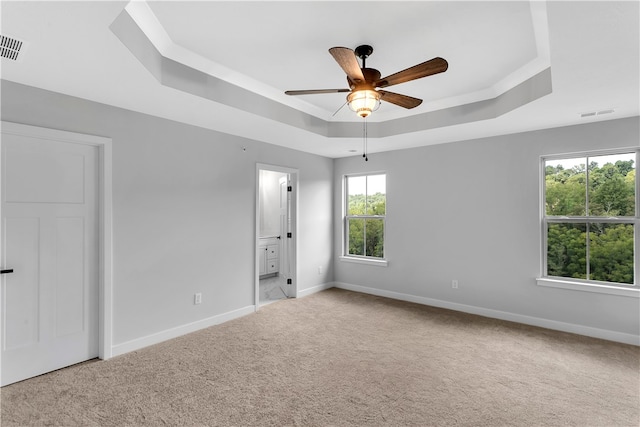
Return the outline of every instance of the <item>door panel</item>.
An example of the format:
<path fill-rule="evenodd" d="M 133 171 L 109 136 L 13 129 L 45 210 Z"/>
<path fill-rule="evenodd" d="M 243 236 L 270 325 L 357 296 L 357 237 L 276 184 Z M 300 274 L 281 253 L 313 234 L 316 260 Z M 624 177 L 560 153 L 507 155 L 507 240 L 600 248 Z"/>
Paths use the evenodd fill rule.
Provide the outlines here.
<path fill-rule="evenodd" d="M 93 358 L 98 356 L 98 273 L 97 148 L 92 146 L 3 133 L 2 148 L 2 184 L 3 268 L 12 268 L 15 272 L 2 276 L 2 353 L 1 358 L 2 386 L 14 382 Z"/>
<path fill-rule="evenodd" d="M 74 150 L 67 149 L 57 152 L 52 147 L 42 150 L 42 142 L 29 137 L 10 135 L 19 146 L 12 145 L 5 150 L 11 161 L 6 163 L 5 180 L 5 201 L 11 202 L 62 203 L 84 203 L 85 172 L 84 170 L 85 160 L 84 156 Z M 64 143 L 53 143 L 59 146 Z"/>
<path fill-rule="evenodd" d="M 84 305 L 85 295 L 83 271 L 84 261 L 84 218 L 57 218 L 56 260 L 57 268 L 57 279 L 55 283 L 55 310 L 56 320 L 55 333 L 56 337 L 81 332 L 84 328 Z"/>
<path fill-rule="evenodd" d="M 5 247 L 13 248 L 11 252 L 4 251 L 4 265 L 12 267 L 19 275 L 20 286 L 4 287 L 3 302 L 11 301 L 10 305 L 5 303 L 2 306 L 4 331 L 3 351 L 12 350 L 31 345 L 38 342 L 39 328 L 38 295 L 39 285 L 38 281 L 39 275 L 39 218 L 5 218 L 4 229 Z M 6 321 L 11 318 L 11 322 Z"/>

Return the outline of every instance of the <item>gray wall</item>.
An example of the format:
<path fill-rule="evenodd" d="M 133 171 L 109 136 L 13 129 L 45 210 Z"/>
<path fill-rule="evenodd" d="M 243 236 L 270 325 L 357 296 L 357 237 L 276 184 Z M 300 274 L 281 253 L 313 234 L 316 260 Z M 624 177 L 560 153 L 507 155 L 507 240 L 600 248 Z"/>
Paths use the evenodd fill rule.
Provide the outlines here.
<path fill-rule="evenodd" d="M 387 268 L 342 262 L 337 258 L 342 252 L 341 216 L 342 194 L 334 193 L 335 228 L 334 232 L 335 280 L 341 283 L 366 287 L 368 291 L 383 294 L 396 293 L 509 313 L 627 334 L 639 335 L 640 300 L 634 298 L 541 287 L 535 284 L 540 272 L 540 234 L 539 205 L 540 155 L 622 147 L 637 147 L 639 143 L 639 118 L 625 119 L 446 144 L 370 155 L 367 163 L 360 157 L 335 160 L 334 179 L 337 189 L 344 174 L 377 171 L 387 171 L 387 227 L 386 254 L 389 262 Z M 452 289 L 451 279 L 459 280 L 459 289 Z"/>
<path fill-rule="evenodd" d="M 300 169 L 298 263 L 298 292 L 332 282 L 359 285 L 371 291 L 388 292 L 543 319 L 628 334 L 639 335 L 639 299 L 535 286 L 540 267 L 539 182 L 540 155 L 639 145 L 639 117 L 370 155 L 369 163 L 358 157 L 332 160 L 8 82 L 2 80 L 2 120 L 113 138 L 114 262 L 114 341 L 115 345 L 254 304 L 255 163 L 264 163 Z M 341 181 L 343 174 L 386 170 L 388 196 L 387 251 L 389 266 L 385 268 L 341 262 Z M 194 292 L 203 292 L 203 304 L 195 307 L 192 302 Z M 451 289 L 451 279 L 459 279 L 459 290 Z"/>
<path fill-rule="evenodd" d="M 332 281 L 332 198 L 333 160 L 237 137 L 13 83 L 2 80 L 1 120 L 36 126 L 109 137 L 113 139 L 113 259 L 114 269 L 113 344 L 116 345 L 246 307 L 254 304 L 256 162 L 299 169 L 298 254 L 298 292 Z M 193 294 L 202 292 L 203 304 L 193 306 Z M 318 266 L 322 266 L 324 274 L 318 275 Z"/>

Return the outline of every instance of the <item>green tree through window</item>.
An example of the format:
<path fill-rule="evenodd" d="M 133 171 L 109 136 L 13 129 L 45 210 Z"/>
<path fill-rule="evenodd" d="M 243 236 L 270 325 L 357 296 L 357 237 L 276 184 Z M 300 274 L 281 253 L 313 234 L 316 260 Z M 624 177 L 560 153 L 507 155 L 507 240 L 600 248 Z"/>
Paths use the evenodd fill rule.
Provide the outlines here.
<path fill-rule="evenodd" d="M 345 230 L 345 254 L 351 256 L 358 256 L 378 258 L 384 258 L 384 239 L 386 212 L 386 174 L 381 174 L 370 175 L 350 176 L 345 177 L 346 201 Z"/>
<path fill-rule="evenodd" d="M 637 244 L 634 240 L 634 228 L 637 224 L 635 151 L 617 154 L 546 160 L 544 166 L 545 213 L 544 218 L 546 234 L 546 275 L 561 277 L 631 285 L 635 284 L 634 263 Z"/>

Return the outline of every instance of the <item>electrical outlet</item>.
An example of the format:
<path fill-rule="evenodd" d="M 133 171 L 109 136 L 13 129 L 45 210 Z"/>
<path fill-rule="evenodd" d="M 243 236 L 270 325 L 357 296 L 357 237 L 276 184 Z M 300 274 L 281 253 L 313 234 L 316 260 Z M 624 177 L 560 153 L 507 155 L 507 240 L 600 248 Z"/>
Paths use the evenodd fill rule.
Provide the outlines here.
<path fill-rule="evenodd" d="M 194 296 L 194 303 L 195 305 L 203 303 L 202 302 L 202 294 L 200 293 L 196 293 Z"/>
<path fill-rule="evenodd" d="M 318 266 L 318 274 L 321 275 L 323 271 L 323 267 L 322 266 Z"/>
<path fill-rule="evenodd" d="M 451 281 L 451 285 L 453 289 L 457 289 L 458 287 L 458 280 L 455 280 L 455 279 Z"/>

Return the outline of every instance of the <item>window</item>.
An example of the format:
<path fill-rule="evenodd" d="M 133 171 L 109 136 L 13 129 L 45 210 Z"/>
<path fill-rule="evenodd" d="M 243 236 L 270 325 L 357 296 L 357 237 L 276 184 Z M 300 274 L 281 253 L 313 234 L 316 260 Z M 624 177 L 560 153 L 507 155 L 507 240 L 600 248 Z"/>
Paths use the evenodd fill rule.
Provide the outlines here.
<path fill-rule="evenodd" d="M 384 243 L 386 214 L 386 174 L 373 174 L 369 175 L 345 176 L 345 242 L 344 255 L 350 257 L 358 257 L 374 259 L 385 259 Z"/>
<path fill-rule="evenodd" d="M 564 278 L 578 283 L 625 287 L 637 286 L 638 267 L 635 263 L 638 251 L 638 179 L 636 175 L 637 149 L 616 152 L 572 157 L 549 157 L 543 159 L 544 174 L 543 178 L 544 200 L 543 225 L 543 275 L 547 277 Z"/>

